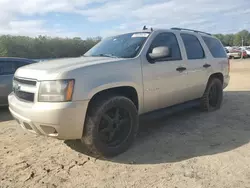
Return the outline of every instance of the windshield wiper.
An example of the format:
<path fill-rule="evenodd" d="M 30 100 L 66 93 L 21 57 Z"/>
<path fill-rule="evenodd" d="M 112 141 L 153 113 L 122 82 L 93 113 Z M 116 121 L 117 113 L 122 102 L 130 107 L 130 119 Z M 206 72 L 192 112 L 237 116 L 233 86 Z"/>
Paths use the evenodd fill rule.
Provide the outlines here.
<path fill-rule="evenodd" d="M 99 55 L 94 55 L 92 56 L 99 57 L 105 57 L 118 58 L 118 57 L 111 54 L 97 54 Z"/>

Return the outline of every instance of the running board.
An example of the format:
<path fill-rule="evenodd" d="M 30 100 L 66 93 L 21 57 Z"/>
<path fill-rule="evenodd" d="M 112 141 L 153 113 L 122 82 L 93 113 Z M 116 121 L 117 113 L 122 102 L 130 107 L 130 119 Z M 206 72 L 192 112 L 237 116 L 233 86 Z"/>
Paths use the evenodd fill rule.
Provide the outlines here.
<path fill-rule="evenodd" d="M 161 109 L 151 112 L 150 112 L 140 115 L 140 118 L 144 119 L 145 118 L 150 118 L 148 119 L 155 118 L 159 118 L 161 117 L 170 115 L 175 113 L 180 112 L 184 110 L 199 106 L 200 104 L 200 99 L 195 99 L 197 100 L 194 100 L 179 104 L 175 105 L 165 108 Z"/>

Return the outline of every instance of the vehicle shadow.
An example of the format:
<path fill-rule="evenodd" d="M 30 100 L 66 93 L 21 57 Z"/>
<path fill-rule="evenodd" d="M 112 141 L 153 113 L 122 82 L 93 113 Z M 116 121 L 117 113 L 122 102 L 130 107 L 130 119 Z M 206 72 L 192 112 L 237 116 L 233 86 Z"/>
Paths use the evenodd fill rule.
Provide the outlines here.
<path fill-rule="evenodd" d="M 132 164 L 154 164 L 170 162 L 176 162 L 200 156 L 211 155 L 232 150 L 250 142 L 250 103 L 248 102 L 250 97 L 250 91 L 229 91 L 225 93 L 222 109 L 209 113 L 203 113 L 194 108 L 182 111 L 173 115 L 169 115 L 151 119 L 147 119 L 141 120 L 139 133 L 134 145 L 126 152 L 116 157 L 109 159 L 100 159 L 103 160 L 107 160 L 119 163 Z M 74 150 L 84 154 L 91 155 L 78 141 L 66 141 L 65 143 Z"/>
<path fill-rule="evenodd" d="M 9 121 L 13 119 L 13 118 L 10 113 L 8 107 L 0 107 L 0 123 L 5 121 Z"/>

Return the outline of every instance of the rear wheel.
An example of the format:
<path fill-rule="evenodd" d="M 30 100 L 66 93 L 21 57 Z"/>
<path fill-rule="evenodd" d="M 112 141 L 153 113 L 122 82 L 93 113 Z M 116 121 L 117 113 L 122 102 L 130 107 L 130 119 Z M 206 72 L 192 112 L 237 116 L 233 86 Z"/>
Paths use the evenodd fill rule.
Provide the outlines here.
<path fill-rule="evenodd" d="M 88 112 L 83 134 L 82 141 L 89 149 L 93 153 L 107 157 L 111 157 L 119 154 L 127 150 L 134 140 L 136 136 L 138 128 L 138 115 L 137 110 L 135 106 L 131 100 L 125 97 L 121 96 L 109 96 L 105 97 L 102 97 L 95 101 L 90 108 Z"/>
<path fill-rule="evenodd" d="M 209 80 L 207 87 L 204 93 L 202 98 L 201 99 L 201 109 L 204 111 L 213 111 L 218 109 L 222 106 L 221 105 L 223 98 L 223 88 L 221 80 L 217 78 L 213 78 Z"/>

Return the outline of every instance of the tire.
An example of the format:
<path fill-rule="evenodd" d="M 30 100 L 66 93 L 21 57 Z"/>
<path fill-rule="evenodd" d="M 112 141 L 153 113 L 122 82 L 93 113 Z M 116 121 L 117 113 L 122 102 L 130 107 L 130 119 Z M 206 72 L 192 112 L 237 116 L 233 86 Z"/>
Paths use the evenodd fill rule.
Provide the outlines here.
<path fill-rule="evenodd" d="M 91 105 L 86 117 L 85 125 L 83 133 L 82 141 L 85 146 L 94 154 L 101 156 L 108 157 L 112 157 L 120 154 L 126 151 L 132 144 L 137 134 L 139 125 L 138 120 L 138 114 L 137 109 L 133 102 L 129 99 L 122 96 L 117 96 L 111 95 L 109 96 L 102 96 L 93 103 Z M 115 136 L 119 139 L 124 136 L 124 139 L 120 144 L 116 145 L 109 145 L 108 143 L 104 143 L 117 133 L 112 133 L 112 136 L 110 130 L 108 134 L 106 134 L 108 129 L 111 121 L 110 118 L 112 114 L 110 116 L 108 113 L 112 113 L 113 109 L 120 109 L 120 111 L 127 115 L 130 123 L 128 123 L 117 128 L 123 136 Z M 103 124 L 108 126 L 100 131 L 101 127 Z M 104 138 L 104 130 L 107 131 L 105 134 L 105 142 L 100 138 Z M 117 110 L 115 110 L 113 122 L 116 117 Z M 122 123 L 126 121 L 121 120 Z M 107 114 L 108 114 L 109 119 L 107 118 Z M 122 131 L 118 129 L 124 129 Z M 127 136 L 125 136 L 126 132 Z"/>
<path fill-rule="evenodd" d="M 213 111 L 220 109 L 222 103 L 223 97 L 223 85 L 221 81 L 217 78 L 211 78 L 208 82 L 206 89 L 201 99 L 201 104 L 200 102 L 201 110 L 204 111 L 210 112 Z M 212 90 L 215 87 L 217 91 L 217 94 L 215 95 L 211 95 Z M 213 100 L 210 99 L 214 98 L 213 99 Z"/>

